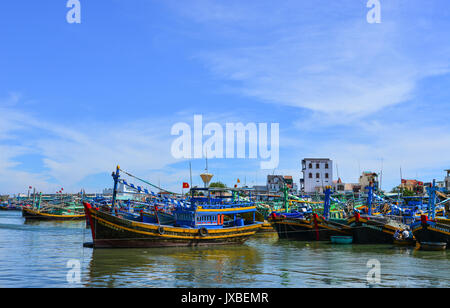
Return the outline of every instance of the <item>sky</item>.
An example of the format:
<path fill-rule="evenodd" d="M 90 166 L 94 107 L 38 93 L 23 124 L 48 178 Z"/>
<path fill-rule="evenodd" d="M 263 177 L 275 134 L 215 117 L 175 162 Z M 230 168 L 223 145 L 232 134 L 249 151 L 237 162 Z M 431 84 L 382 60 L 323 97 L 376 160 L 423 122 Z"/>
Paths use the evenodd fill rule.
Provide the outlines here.
<path fill-rule="evenodd" d="M 404 178 L 427 181 L 444 179 L 444 169 L 450 169 L 450 13 L 444 0 L 419 1 L 381 0 L 381 23 L 367 23 L 367 0 L 314 1 L 218 0 L 81 0 L 81 24 L 68 24 L 66 0 L 2 1 L 0 11 L 0 194 L 25 193 L 29 185 L 40 191 L 52 193 L 62 188 L 68 192 L 97 192 L 112 186 L 111 173 L 117 164 L 129 172 L 172 191 L 181 192 L 183 182 L 189 182 L 189 160 L 173 158 L 171 146 L 176 137 L 171 134 L 171 128 L 180 121 L 193 125 L 194 115 L 203 115 L 203 122 L 229 123 L 279 123 L 279 166 L 273 170 L 261 170 L 260 159 L 208 159 L 208 166 L 214 181 L 221 181 L 231 186 L 240 178 L 241 184 L 264 185 L 268 174 L 292 175 L 297 184 L 301 175 L 301 160 L 306 157 L 326 157 L 333 160 L 334 180 L 338 176 L 345 182 L 357 182 L 361 171 L 383 172 L 382 188 L 388 190 L 400 183 L 400 169 Z M 205 158 L 191 159 L 194 185 L 201 185 L 199 174 L 205 170 Z"/>

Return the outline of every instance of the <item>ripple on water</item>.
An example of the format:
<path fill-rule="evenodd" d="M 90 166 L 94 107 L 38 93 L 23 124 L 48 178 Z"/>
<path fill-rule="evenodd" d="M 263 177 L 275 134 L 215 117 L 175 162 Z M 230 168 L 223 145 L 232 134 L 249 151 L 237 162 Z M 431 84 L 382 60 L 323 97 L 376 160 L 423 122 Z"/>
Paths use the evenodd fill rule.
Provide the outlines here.
<path fill-rule="evenodd" d="M 82 243 L 91 239 L 90 231 L 85 228 L 84 222 L 39 222 L 25 223 L 20 212 L 0 213 L 0 287 L 194 287 L 366 287 L 367 263 L 368 259 L 378 259 L 381 264 L 381 287 L 450 287 L 450 255 L 447 251 L 439 252 L 418 251 L 408 248 L 400 248 L 387 245 L 334 245 L 326 243 L 310 243 L 279 240 L 276 235 L 253 237 L 245 245 L 202 248 L 189 248 L 94 250 L 82 247 Z M 66 280 L 67 270 L 67 261 L 73 259 L 80 260 L 82 284 L 69 284 Z"/>

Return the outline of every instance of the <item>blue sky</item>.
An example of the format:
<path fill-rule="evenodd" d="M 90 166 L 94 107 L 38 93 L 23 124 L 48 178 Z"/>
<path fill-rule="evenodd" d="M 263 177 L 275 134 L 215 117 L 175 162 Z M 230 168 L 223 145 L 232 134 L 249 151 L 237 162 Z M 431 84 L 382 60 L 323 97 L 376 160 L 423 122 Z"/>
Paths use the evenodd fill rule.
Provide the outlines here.
<path fill-rule="evenodd" d="M 382 24 L 368 24 L 366 0 L 316 1 L 275 1 L 147 0 L 81 0 L 82 24 L 67 24 L 66 0 L 16 1 L 0 3 L 0 193 L 24 192 L 29 185 L 50 193 L 64 186 L 66 191 L 98 191 L 112 184 L 110 174 L 117 163 L 129 171 L 172 190 L 181 191 L 181 182 L 189 180 L 188 161 L 174 159 L 170 154 L 170 146 L 175 137 L 170 135 L 171 126 L 178 122 L 192 123 L 194 114 L 202 114 L 205 122 L 255 122 L 280 123 L 280 164 L 275 173 L 292 174 L 298 183 L 302 157 L 330 157 L 338 165 L 340 177 L 346 182 L 357 182 L 358 171 L 370 170 L 379 172 L 383 166 L 383 188 L 389 189 L 399 183 L 401 166 L 404 178 L 418 178 L 425 181 L 444 178 L 443 169 L 450 168 L 450 86 L 450 12 L 445 1 L 381 1 Z M 238 177 L 249 185 L 264 184 L 266 175 L 274 170 L 259 170 L 259 160 L 241 159 L 211 159 L 209 166 L 216 178 L 232 186 Z M 193 160 L 194 184 L 200 184 L 198 174 L 204 169 L 204 160 Z"/>

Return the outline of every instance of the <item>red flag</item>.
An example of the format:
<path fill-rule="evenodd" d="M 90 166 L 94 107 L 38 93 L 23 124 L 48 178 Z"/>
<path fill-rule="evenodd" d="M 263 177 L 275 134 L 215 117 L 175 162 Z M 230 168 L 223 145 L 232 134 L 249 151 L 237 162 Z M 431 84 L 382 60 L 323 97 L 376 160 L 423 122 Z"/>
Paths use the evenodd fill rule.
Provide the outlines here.
<path fill-rule="evenodd" d="M 189 184 L 185 182 L 183 182 L 183 189 L 184 189 L 187 188 L 185 189 L 189 188 Z"/>
<path fill-rule="evenodd" d="M 31 185 L 30 187 L 29 185 L 29 189 L 32 189 Z"/>

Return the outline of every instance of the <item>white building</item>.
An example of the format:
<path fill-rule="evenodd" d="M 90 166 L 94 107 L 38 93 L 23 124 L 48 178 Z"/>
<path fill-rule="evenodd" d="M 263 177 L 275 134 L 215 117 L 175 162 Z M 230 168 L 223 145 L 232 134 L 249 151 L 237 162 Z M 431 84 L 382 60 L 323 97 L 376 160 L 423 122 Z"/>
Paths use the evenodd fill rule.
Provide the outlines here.
<path fill-rule="evenodd" d="M 333 171 L 332 160 L 325 158 L 306 158 L 302 160 L 302 169 L 303 177 L 300 181 L 300 190 L 305 193 L 322 192 L 325 186 L 332 186 L 333 176 Z"/>

